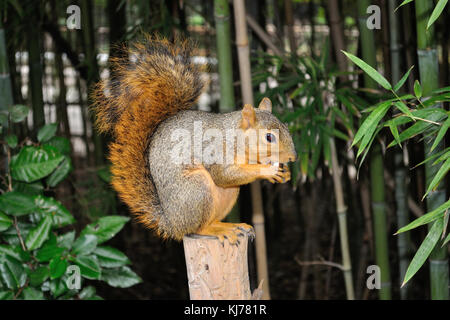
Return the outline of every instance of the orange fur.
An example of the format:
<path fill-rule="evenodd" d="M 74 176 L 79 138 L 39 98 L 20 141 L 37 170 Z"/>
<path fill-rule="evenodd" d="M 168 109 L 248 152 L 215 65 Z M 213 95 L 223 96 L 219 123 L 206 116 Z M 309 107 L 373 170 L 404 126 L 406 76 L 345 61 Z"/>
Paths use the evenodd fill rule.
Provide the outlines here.
<path fill-rule="evenodd" d="M 177 41 L 173 43 L 161 38 L 146 36 L 143 41 L 134 43 L 128 48 L 123 48 L 127 51 L 118 58 L 112 59 L 111 71 L 112 79 L 101 81 L 96 87 L 92 95 L 94 103 L 93 107 L 96 117 L 96 127 L 101 132 L 111 132 L 115 140 L 110 146 L 110 154 L 112 178 L 112 184 L 122 200 L 129 206 L 132 213 L 136 216 L 137 220 L 164 237 L 157 228 L 159 217 L 162 213 L 156 191 L 151 177 L 147 151 L 152 134 L 161 122 L 180 111 L 189 109 L 199 96 L 203 88 L 198 69 L 190 60 L 190 44 L 186 41 Z"/>

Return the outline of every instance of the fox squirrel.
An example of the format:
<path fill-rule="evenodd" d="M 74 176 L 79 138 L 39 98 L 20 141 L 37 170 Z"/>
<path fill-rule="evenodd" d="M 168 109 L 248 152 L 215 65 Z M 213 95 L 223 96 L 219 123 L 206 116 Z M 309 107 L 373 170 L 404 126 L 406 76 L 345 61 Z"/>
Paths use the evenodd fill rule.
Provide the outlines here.
<path fill-rule="evenodd" d="M 204 87 L 199 68 L 192 62 L 190 54 L 192 47 L 189 41 L 178 40 L 173 43 L 161 38 L 146 36 L 143 41 L 137 41 L 125 49 L 124 54 L 112 59 L 110 79 L 99 82 L 92 94 L 97 129 L 101 132 L 110 132 L 115 140 L 110 145 L 112 185 L 139 221 L 156 232 L 160 237 L 181 240 L 186 233 L 217 236 L 221 242 L 226 238 L 235 244 L 241 231 L 252 232 L 252 227 L 244 223 L 234 224 L 220 222 L 231 210 L 237 199 L 240 186 L 261 179 L 282 183 L 290 180 L 290 172 L 284 164 L 296 158 L 295 148 L 287 127 L 271 114 L 272 105 L 268 98 L 264 98 L 257 109 L 248 104 L 240 111 L 223 114 L 217 114 L 189 110 L 199 97 Z M 197 148 L 221 154 L 225 149 L 225 140 L 217 138 L 217 134 L 224 134 L 231 129 L 239 129 L 247 139 L 250 132 L 256 132 L 257 144 L 246 143 L 242 154 L 233 156 L 230 162 L 207 163 L 189 152 Z M 197 130 L 213 129 L 217 139 L 208 140 L 200 136 L 200 144 L 190 143 Z M 187 155 L 184 159 L 189 163 L 175 161 L 174 150 L 181 147 Z M 187 138 L 179 135 L 185 143 L 173 138 L 175 132 L 188 134 Z M 264 153 L 260 150 L 262 145 L 267 149 Z M 252 163 L 248 160 L 252 157 L 256 160 Z"/>

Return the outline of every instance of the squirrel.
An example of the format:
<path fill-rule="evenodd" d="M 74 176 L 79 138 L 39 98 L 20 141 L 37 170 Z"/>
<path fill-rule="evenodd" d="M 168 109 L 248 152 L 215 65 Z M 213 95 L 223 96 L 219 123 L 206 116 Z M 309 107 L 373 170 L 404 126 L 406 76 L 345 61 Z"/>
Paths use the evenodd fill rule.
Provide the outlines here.
<path fill-rule="evenodd" d="M 126 203 L 139 222 L 152 229 L 162 238 L 180 240 L 186 235 L 193 234 L 215 236 L 223 243 L 225 237 L 232 244 L 238 243 L 238 236 L 244 232 L 254 233 L 252 227 L 243 223 L 221 223 L 237 201 L 240 186 L 261 179 L 282 183 L 290 180 L 290 171 L 285 164 L 296 159 L 297 155 L 287 126 L 281 122 L 271 113 L 272 105 L 268 98 L 264 98 L 257 109 L 246 103 L 241 111 L 219 114 L 190 110 L 201 94 L 205 86 L 200 69 L 191 59 L 192 43 L 188 40 L 176 40 L 172 42 L 166 39 L 147 35 L 143 39 L 123 48 L 125 53 L 111 59 L 109 80 L 101 80 L 93 90 L 92 97 L 96 128 L 102 133 L 111 133 L 114 141 L 110 143 L 109 158 L 111 162 L 112 184 L 122 201 Z M 239 131 L 246 140 L 240 154 L 230 156 L 228 162 L 207 162 L 189 152 L 199 148 L 222 154 L 228 140 L 217 138 L 217 134 L 223 137 L 231 130 Z M 200 135 L 200 143 L 190 143 L 199 130 L 214 133 L 209 140 Z M 174 156 L 177 149 L 188 155 L 182 158 L 187 162 L 179 161 Z M 248 143 L 251 131 L 256 137 L 257 143 Z M 236 145 L 228 150 L 236 151 Z"/>

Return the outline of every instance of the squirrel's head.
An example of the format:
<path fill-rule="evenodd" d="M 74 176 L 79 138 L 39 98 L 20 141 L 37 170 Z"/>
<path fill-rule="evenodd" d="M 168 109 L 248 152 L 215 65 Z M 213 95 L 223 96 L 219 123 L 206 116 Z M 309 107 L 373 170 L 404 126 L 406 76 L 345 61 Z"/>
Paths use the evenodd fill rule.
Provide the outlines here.
<path fill-rule="evenodd" d="M 253 142 L 248 143 L 247 155 L 252 159 L 256 159 L 257 162 L 263 164 L 278 164 L 291 162 L 296 160 L 297 156 L 292 138 L 289 132 L 288 127 L 276 118 L 272 113 L 272 103 L 266 96 L 260 103 L 257 109 L 248 104 L 245 105 L 241 112 L 241 128 L 246 136 L 256 135 L 256 139 L 248 139 Z"/>

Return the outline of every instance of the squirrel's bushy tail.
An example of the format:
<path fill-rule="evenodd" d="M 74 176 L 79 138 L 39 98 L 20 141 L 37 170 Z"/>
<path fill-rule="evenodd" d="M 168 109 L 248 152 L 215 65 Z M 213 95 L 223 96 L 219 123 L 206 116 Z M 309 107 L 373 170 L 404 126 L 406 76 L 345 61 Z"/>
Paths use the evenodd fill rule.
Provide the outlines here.
<path fill-rule="evenodd" d="M 203 84 L 198 67 L 193 64 L 190 54 L 191 48 L 189 41 L 176 41 L 172 43 L 165 39 L 150 36 L 146 36 L 144 40 L 134 43 L 127 47 L 120 56 L 111 60 L 110 79 L 99 82 L 92 95 L 94 103 L 93 110 L 96 115 L 96 126 L 100 132 L 109 132 L 113 135 L 114 139 L 110 146 L 110 154 L 112 178 L 112 184 L 123 201 L 128 205 L 139 221 L 164 236 L 158 228 L 159 215 L 163 214 L 151 175 L 148 160 L 148 147 L 152 135 L 159 123 L 180 111 L 190 108 L 202 92 Z"/>

